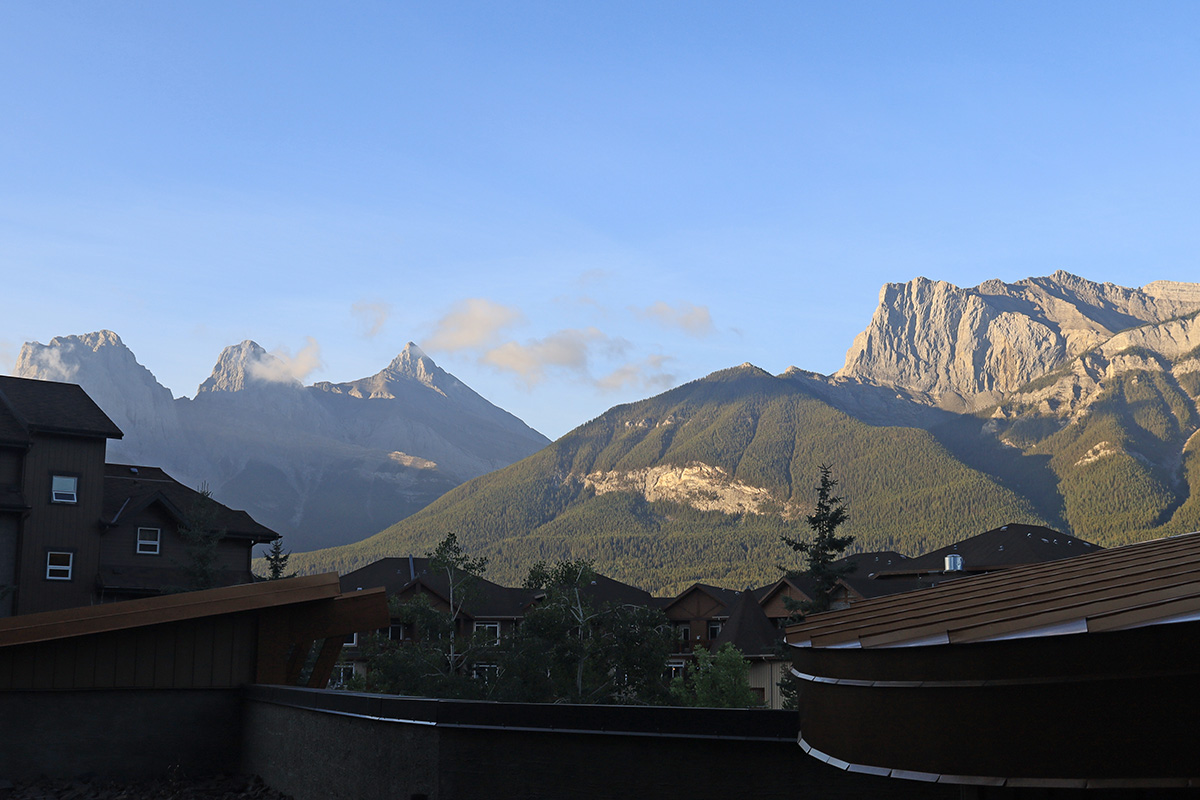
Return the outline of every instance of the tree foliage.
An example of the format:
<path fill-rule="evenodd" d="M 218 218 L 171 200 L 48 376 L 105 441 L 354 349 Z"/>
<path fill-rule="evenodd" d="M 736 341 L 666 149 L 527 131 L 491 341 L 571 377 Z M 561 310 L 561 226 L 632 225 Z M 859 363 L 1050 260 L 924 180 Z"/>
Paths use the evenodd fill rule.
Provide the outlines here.
<path fill-rule="evenodd" d="M 732 643 L 727 642 L 713 655 L 701 647 L 694 652 L 694 661 L 687 666 L 684 674 L 673 679 L 670 690 L 676 705 L 715 708 L 743 708 L 760 706 L 760 701 L 749 685 L 749 663 Z"/>
<path fill-rule="evenodd" d="M 669 625 L 661 611 L 634 605 L 595 602 L 589 589 L 597 574 L 589 561 L 564 561 L 551 566 L 539 561 L 531 568 L 524 585 L 543 593 L 536 606 L 527 613 L 507 647 L 500 671 L 505 699 L 541 702 L 656 704 L 667 701 L 665 670 L 672 647 Z"/>
<path fill-rule="evenodd" d="M 282 536 L 273 541 L 265 558 L 267 569 L 267 580 L 277 580 L 296 576 L 294 572 L 288 574 L 287 567 L 291 552 L 284 552 L 282 542 Z"/>
<path fill-rule="evenodd" d="M 819 468 L 820 483 L 817 488 L 817 499 L 813 513 L 806 516 L 806 522 L 812 533 L 810 540 L 787 536 L 781 538 L 787 546 L 804 557 L 804 570 L 789 570 L 788 575 L 793 578 L 805 572 L 815 580 L 815 591 L 812 601 L 797 604 L 797 609 L 803 613 L 823 611 L 829 609 L 829 594 L 840 578 L 854 569 L 853 563 L 835 564 L 855 539 L 849 535 L 839 536 L 836 531 L 849 517 L 845 500 L 833 492 L 839 481 L 832 479 L 832 466 L 822 464 Z"/>
<path fill-rule="evenodd" d="M 194 591 L 212 588 L 217 585 L 217 547 L 226 533 L 216 525 L 218 506 L 212 499 L 212 492 L 205 482 L 196 488 L 197 494 L 183 513 L 183 518 L 177 528 L 179 536 L 185 543 L 186 560 L 183 565 L 189 583 L 181 589 Z"/>

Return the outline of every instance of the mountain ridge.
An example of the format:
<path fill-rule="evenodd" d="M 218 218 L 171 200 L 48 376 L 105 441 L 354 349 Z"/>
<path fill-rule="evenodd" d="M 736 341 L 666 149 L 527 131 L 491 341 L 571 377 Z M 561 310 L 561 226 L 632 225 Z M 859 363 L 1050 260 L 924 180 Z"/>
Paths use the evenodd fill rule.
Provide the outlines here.
<path fill-rule="evenodd" d="M 221 502 L 250 511 L 258 520 L 288 536 L 288 546 L 299 549 L 343 543 L 364 537 L 416 510 L 463 481 L 522 458 L 549 442 L 510 413 L 492 405 L 438 365 L 411 342 L 377 375 L 344 384 L 324 382 L 304 387 L 284 362 L 251 340 L 224 348 L 194 397 L 174 399 L 113 332 L 100 331 L 76 336 L 55 337 L 48 346 L 34 342 L 24 345 L 13 373 L 22 377 L 78 381 L 126 433 L 125 439 L 109 443 L 110 459 L 158 465 L 188 485 L 206 484 Z M 349 391 L 374 380 L 378 384 L 374 392 Z"/>
<path fill-rule="evenodd" d="M 918 553 L 1008 522 L 1046 524 L 1107 546 L 1200 526 L 1199 353 L 1189 350 L 1199 335 L 1200 284 L 1156 282 L 1136 290 L 1059 273 L 1009 284 L 993 280 L 967 290 L 924 279 L 884 287 L 872 322 L 847 353 L 848 368 L 827 376 L 792 367 L 776 377 L 748 363 L 719 371 L 646 400 L 615 406 L 526 460 L 464 484 L 415 515 L 349 547 L 293 556 L 300 569 L 351 568 L 384 552 L 394 555 L 431 548 L 440 531 L 455 530 L 465 545 L 490 558 L 498 580 L 521 580 L 521 567 L 539 558 L 590 558 L 600 571 L 654 591 L 675 591 L 693 581 L 741 585 L 771 581 L 792 555 L 780 548 L 779 535 L 792 534 L 811 504 L 817 466 L 831 462 L 853 509 L 846 531 L 857 536 L 856 548 Z"/>

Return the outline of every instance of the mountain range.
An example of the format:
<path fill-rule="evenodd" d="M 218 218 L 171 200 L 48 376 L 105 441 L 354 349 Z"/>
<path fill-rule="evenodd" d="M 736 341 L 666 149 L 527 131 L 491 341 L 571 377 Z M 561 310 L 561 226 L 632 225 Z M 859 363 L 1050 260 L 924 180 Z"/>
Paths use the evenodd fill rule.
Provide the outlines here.
<path fill-rule="evenodd" d="M 855 549 L 919 553 L 1009 522 L 1044 524 L 1106 546 L 1200 528 L 1200 411 L 1200 284 L 1159 281 L 1137 289 L 1093 282 L 1062 271 L 1013 283 L 990 281 L 968 289 L 924 278 L 884 286 L 871 324 L 852 343 L 843 368 L 829 377 L 795 368 L 775 376 L 749 364 L 718 372 L 646 400 L 615 407 L 522 461 L 473 479 L 369 539 L 346 546 L 292 556 L 300 569 L 355 568 L 380 556 L 427 552 L 449 530 L 471 551 L 490 558 L 489 577 L 502 583 L 518 581 L 536 559 L 589 558 L 601 573 L 659 592 L 673 592 L 696 580 L 736 587 L 767 582 L 796 562 L 779 537 L 803 532 L 820 465 L 830 464 L 851 509 L 845 531 L 856 536 Z"/>
<path fill-rule="evenodd" d="M 125 433 L 125 438 L 109 442 L 108 461 L 160 466 L 188 486 L 206 485 L 221 503 L 249 511 L 256 520 L 284 534 L 286 547 L 303 550 L 355 542 L 416 511 L 462 482 L 512 463 L 540 450 L 549 440 L 512 415 L 486 401 L 411 343 L 379 373 L 353 382 L 304 385 L 289 375 L 283 362 L 250 340 L 225 348 L 193 398 L 174 398 L 112 331 L 53 338 L 49 344 L 25 343 L 13 373 L 19 377 L 78 382 Z"/>

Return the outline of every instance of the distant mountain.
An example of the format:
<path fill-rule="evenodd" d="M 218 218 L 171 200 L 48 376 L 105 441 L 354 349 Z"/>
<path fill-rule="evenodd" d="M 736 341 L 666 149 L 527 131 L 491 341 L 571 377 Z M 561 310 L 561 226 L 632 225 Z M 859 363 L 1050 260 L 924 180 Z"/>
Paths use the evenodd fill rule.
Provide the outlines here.
<path fill-rule="evenodd" d="M 173 398 L 112 331 L 101 332 L 55 338 L 47 345 L 27 343 L 13 373 L 22 377 L 69 381 L 81 384 L 127 435 L 109 444 L 109 459 L 158 465 L 189 485 L 207 484 L 222 503 L 249 511 L 257 520 L 285 534 L 287 547 L 305 549 L 354 542 L 418 510 L 461 482 L 507 465 L 540 449 L 549 441 L 510 414 L 494 406 L 437 365 L 412 342 L 378 374 L 351 383 L 303 385 L 288 374 L 283 363 L 250 340 L 224 349 L 194 398 Z"/>
<path fill-rule="evenodd" d="M 674 591 L 697 579 L 734 587 L 769 581 L 796 558 L 779 544 L 779 534 L 803 531 L 820 464 L 831 463 L 852 511 L 846 531 L 857 536 L 856 548 L 917 554 L 1009 522 L 1044 524 L 1106 546 L 1200 527 L 1200 411 L 1200 285 L 1160 282 L 1134 290 L 1059 273 L 1009 284 L 991 281 L 969 290 L 924 279 L 885 286 L 872 322 L 850 349 L 844 369 L 829 377 L 793 368 L 778 377 L 744 364 L 640 402 L 614 408 L 521 462 L 465 483 L 418 513 L 360 543 L 293 557 L 301 569 L 354 568 L 385 553 L 424 553 L 449 529 L 472 551 L 491 558 L 490 579 L 516 581 L 536 558 L 591 558 L 602 573 L 656 591 Z"/>

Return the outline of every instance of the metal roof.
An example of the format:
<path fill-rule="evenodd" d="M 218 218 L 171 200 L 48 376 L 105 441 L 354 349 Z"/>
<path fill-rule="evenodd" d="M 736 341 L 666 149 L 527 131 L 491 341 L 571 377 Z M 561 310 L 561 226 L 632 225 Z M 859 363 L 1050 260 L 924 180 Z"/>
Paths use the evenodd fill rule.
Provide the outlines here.
<path fill-rule="evenodd" d="M 1200 619 L 1200 532 L 1089 553 L 1073 558 L 955 580 L 924 590 L 862 601 L 844 610 L 816 615 L 787 629 L 787 641 L 794 646 L 824 648 L 889 648 L 997 640 L 1128 629 L 1159 624 Z"/>

